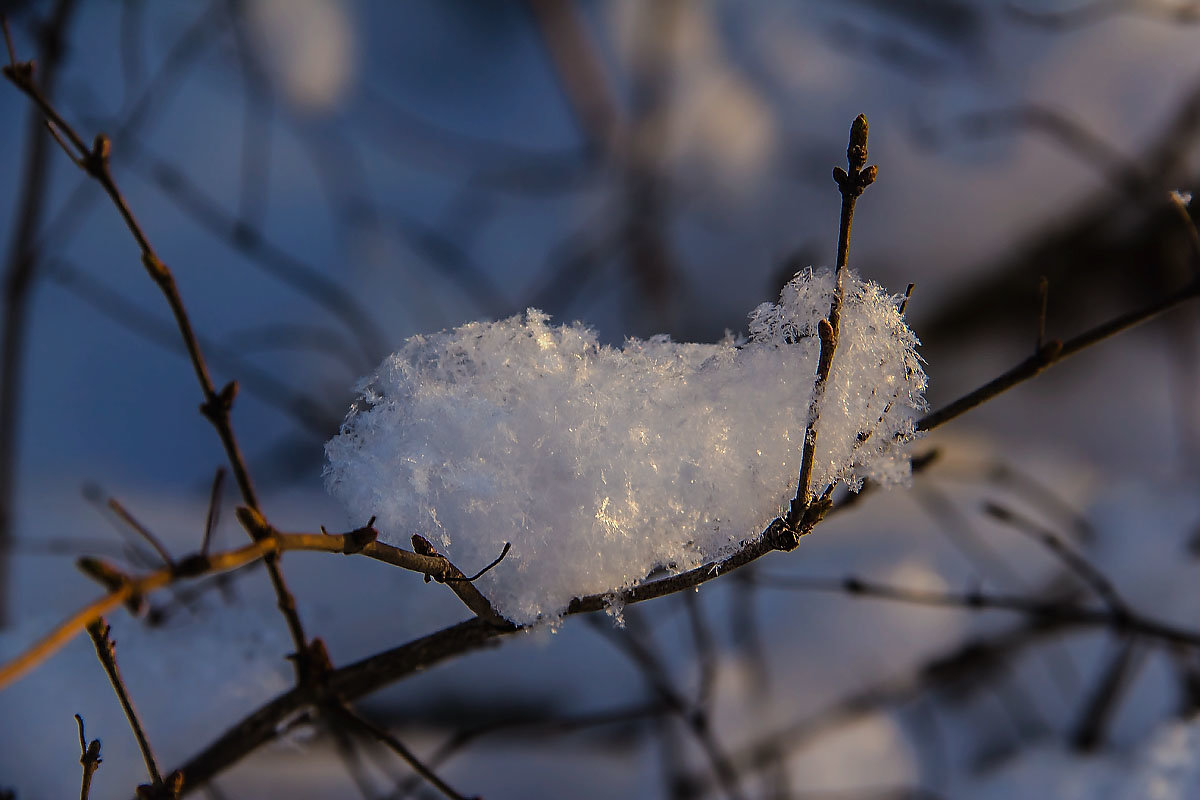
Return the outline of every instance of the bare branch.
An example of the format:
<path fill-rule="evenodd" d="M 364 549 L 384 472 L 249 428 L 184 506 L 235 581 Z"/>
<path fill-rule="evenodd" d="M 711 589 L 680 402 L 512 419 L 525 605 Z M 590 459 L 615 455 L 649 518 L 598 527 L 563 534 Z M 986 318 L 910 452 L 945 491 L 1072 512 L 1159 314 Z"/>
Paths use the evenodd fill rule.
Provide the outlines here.
<path fill-rule="evenodd" d="M 452 800 L 483 800 L 477 796 L 469 798 L 457 792 L 427 766 L 410 750 L 394 736 L 342 704 L 330 703 L 326 710 L 348 727 L 370 738 L 383 744 L 399 756 L 415 771 L 446 797 Z"/>
<path fill-rule="evenodd" d="M 510 623 L 498 614 L 491 604 L 471 582 L 501 561 L 508 553 L 511 544 L 506 543 L 500 556 L 476 575 L 469 578 L 445 557 L 439 554 L 429 541 L 418 534 L 412 534 L 412 541 L 414 552 L 420 555 L 440 560 L 439 569 L 426 572 L 426 581 L 433 579 L 447 584 L 467 607 L 480 617 L 493 624 L 503 627 L 512 627 Z"/>
<path fill-rule="evenodd" d="M 447 584 L 467 606 L 494 628 L 510 632 L 518 629 L 497 614 L 486 599 L 456 567 L 441 555 L 412 552 L 376 541 L 377 531 L 370 525 L 342 534 L 283 533 L 275 530 L 254 510 L 244 507 L 238 509 L 239 520 L 253 534 L 254 542 L 243 547 L 213 554 L 198 552 L 181 558 L 167 567 L 134 578 L 116 567 L 97 558 L 83 558 L 79 563 L 86 573 L 106 587 L 108 593 L 79 610 L 21 654 L 0 667 L 0 688 L 6 686 L 51 655 L 83 629 L 122 603 L 140 609 L 143 598 L 154 591 L 188 580 L 230 572 L 259 561 L 267 561 L 289 550 L 361 555 L 431 577 Z"/>
<path fill-rule="evenodd" d="M 162 785 L 163 781 L 149 743 L 120 674 L 115 657 L 115 643 L 110 636 L 110 628 L 102 617 L 86 626 L 99 659 L 110 681 L 136 740 L 154 786 Z M 82 742 L 82 722 L 80 722 L 81 740 Z"/>
<path fill-rule="evenodd" d="M 69 124 L 65 122 L 34 80 L 32 68 L 22 69 L 16 65 L 4 68 L 4 75 L 39 107 L 48 120 L 58 127 L 80 154 L 79 166 L 103 187 L 141 251 L 141 261 L 149 276 L 159 288 L 172 312 L 204 397 L 201 412 L 215 428 L 225 450 L 245 503 L 252 508 L 258 508 L 258 499 L 232 425 L 231 410 L 237 391 L 237 382 L 231 382 L 218 391 L 211 378 L 205 358 L 171 271 L 156 253 L 117 185 L 110 169 L 111 142 L 105 134 L 97 135 L 90 149 Z M 295 662 L 297 679 L 302 682 L 308 679 L 306 659 L 302 655 L 308 652 L 308 642 L 292 596 L 276 560 L 277 554 L 265 555 L 269 575 L 298 656 Z"/>
<path fill-rule="evenodd" d="M 211 490 L 209 503 L 206 515 L 202 545 L 200 551 L 205 557 L 209 552 L 213 533 L 220 514 L 221 493 L 226 472 L 223 467 L 219 467 L 215 472 Z"/>
<path fill-rule="evenodd" d="M 852 125 L 847 153 L 848 172 L 838 167 L 834 169 L 834 177 L 842 197 L 835 275 L 835 288 L 828 317 L 818 325 L 821 344 L 812 404 L 806 429 L 798 484 L 786 521 L 791 528 L 802 528 L 804 519 L 811 516 L 819 520 L 828 507 L 820 508 L 829 497 L 829 488 L 818 503 L 814 503 L 811 485 L 816 446 L 816 429 L 825 387 L 832 368 L 832 362 L 838 343 L 845 269 L 847 265 L 849 242 L 856 200 L 876 178 L 877 169 L 874 165 L 866 167 L 868 128 L 866 117 L 860 114 Z"/>
<path fill-rule="evenodd" d="M 739 777 L 728 756 L 715 737 L 707 710 L 693 705 L 673 687 L 667 670 L 647 643 L 641 639 L 631 625 L 627 624 L 625 630 L 614 629 L 609 623 L 601 619 L 591 618 L 593 628 L 616 646 L 639 670 L 650 689 L 658 696 L 667 708 L 680 718 L 702 749 L 724 794 L 735 800 L 743 796 L 739 783 Z"/>
<path fill-rule="evenodd" d="M 158 538 L 145 526 L 141 523 L 114 497 L 110 497 L 105 505 L 122 521 L 152 547 L 166 566 L 171 567 L 175 564 L 169 552 Z"/>
<path fill-rule="evenodd" d="M 1146 649 L 1135 637 L 1126 637 L 1118 646 L 1117 652 L 1110 660 L 1099 681 L 1087 698 L 1086 703 L 1071 737 L 1072 744 L 1076 749 L 1086 752 L 1092 752 L 1102 744 L 1105 732 L 1121 698 L 1129 687 L 1144 660 Z"/>
<path fill-rule="evenodd" d="M 462 581 L 473 582 L 499 564 L 507 555 L 511 548 L 511 543 L 505 542 L 501 552 L 498 557 L 473 575 L 460 578 L 451 576 L 444 578 L 445 582 Z"/>
<path fill-rule="evenodd" d="M 80 762 L 83 772 L 80 796 L 80 800 L 88 800 L 93 776 L 102 761 L 100 756 L 101 748 L 100 741 L 95 739 L 88 743 L 85 735 L 83 718 L 77 713 L 75 719 L 77 723 L 81 752 Z M 7 38 L 7 25 L 5 24 L 5 33 Z"/>
<path fill-rule="evenodd" d="M 1177 291 L 1140 309 L 1120 315 L 1096 326 L 1064 343 L 1057 340 L 1046 342 L 1040 350 L 984 385 L 941 408 L 922 417 L 916 424 L 916 431 L 932 430 L 1016 386 L 1029 380 L 1051 366 L 1110 337 L 1139 325 L 1200 295 L 1200 279 L 1196 279 Z"/>
<path fill-rule="evenodd" d="M 1084 582 L 1115 614 L 1127 614 L 1130 610 L 1110 580 L 1083 556 L 1052 532 L 1038 525 L 1033 521 L 1009 509 L 989 501 L 984 504 L 983 509 L 988 515 L 1041 544 L 1059 559 L 1067 568 Z"/>

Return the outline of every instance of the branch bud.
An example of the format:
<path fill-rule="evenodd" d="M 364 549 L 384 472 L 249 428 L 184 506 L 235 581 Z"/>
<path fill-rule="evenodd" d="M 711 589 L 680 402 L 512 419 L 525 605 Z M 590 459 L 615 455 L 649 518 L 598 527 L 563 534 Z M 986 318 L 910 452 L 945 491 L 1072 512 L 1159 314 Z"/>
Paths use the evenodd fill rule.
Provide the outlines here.
<path fill-rule="evenodd" d="M 272 534 L 270 528 L 262 514 L 257 510 L 247 506 L 239 506 L 235 511 L 235 515 L 240 523 L 256 542 Z"/>
<path fill-rule="evenodd" d="M 93 142 L 91 157 L 99 162 L 107 162 L 111 154 L 111 139 L 105 134 L 101 133 L 96 135 Z"/>
<path fill-rule="evenodd" d="M 867 158 L 868 123 L 865 115 L 861 114 L 853 121 L 852 125 L 847 153 L 848 164 L 851 172 L 857 172 L 865 166 Z"/>

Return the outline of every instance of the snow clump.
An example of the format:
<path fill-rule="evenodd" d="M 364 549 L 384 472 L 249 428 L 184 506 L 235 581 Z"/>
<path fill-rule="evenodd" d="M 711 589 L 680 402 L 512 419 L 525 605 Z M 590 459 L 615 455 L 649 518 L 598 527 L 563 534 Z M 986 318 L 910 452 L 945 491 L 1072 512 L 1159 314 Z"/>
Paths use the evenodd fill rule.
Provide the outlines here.
<path fill-rule="evenodd" d="M 818 322 L 828 314 L 834 288 L 833 272 L 806 270 L 787 283 L 777 303 L 764 303 L 750 314 L 750 340 L 705 344 L 675 343 L 665 335 L 629 340 L 619 349 L 599 343 L 595 332 L 580 324 L 555 326 L 537 309 L 499 321 L 470 323 L 450 331 L 412 337 L 355 388 L 359 394 L 337 436 L 327 444 L 326 486 L 361 522 L 374 515 L 382 541 L 407 548 L 412 533 L 422 534 L 468 574 L 493 560 L 510 541 L 511 553 L 475 583 L 501 615 L 520 626 L 558 618 L 575 596 L 617 592 L 638 583 L 657 567 L 680 572 L 723 556 L 757 535 L 786 508 L 795 490 L 819 353 Z M 813 491 L 841 482 L 857 489 L 865 477 L 888 485 L 907 480 L 911 468 L 901 446 L 914 435 L 913 411 L 924 410 L 925 375 L 915 349 L 918 342 L 899 312 L 899 298 L 846 270 L 839 344 L 818 419 Z"/>

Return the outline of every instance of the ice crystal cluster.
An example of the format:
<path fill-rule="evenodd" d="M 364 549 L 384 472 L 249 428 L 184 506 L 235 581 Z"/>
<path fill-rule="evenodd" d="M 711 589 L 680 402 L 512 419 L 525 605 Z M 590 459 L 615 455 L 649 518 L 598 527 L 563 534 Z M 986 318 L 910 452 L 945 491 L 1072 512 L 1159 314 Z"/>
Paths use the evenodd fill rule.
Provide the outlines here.
<path fill-rule="evenodd" d="M 407 547 L 412 533 L 421 533 L 467 573 L 491 562 L 510 541 L 511 553 L 476 584 L 502 615 L 518 625 L 558 617 L 575 596 L 616 591 L 642 581 L 654 568 L 683 571 L 725 554 L 756 535 L 786 507 L 795 490 L 820 347 L 816 325 L 829 311 L 835 281 L 831 272 L 806 270 L 788 282 L 777 303 L 764 303 L 751 313 L 749 340 L 704 344 L 677 343 L 664 336 L 627 340 L 621 349 L 599 343 L 595 332 L 580 324 L 556 326 L 537 309 L 497 322 L 474 322 L 447 332 L 412 337 L 356 388 L 359 394 L 337 436 L 327 444 L 326 485 L 360 522 L 374 515 L 383 541 Z M 924 372 L 894 296 L 846 271 L 839 344 L 818 415 L 814 489 L 841 482 L 855 488 L 867 477 L 888 484 L 907 479 L 910 467 L 901 447 L 913 434 L 913 411 L 923 408 Z"/>

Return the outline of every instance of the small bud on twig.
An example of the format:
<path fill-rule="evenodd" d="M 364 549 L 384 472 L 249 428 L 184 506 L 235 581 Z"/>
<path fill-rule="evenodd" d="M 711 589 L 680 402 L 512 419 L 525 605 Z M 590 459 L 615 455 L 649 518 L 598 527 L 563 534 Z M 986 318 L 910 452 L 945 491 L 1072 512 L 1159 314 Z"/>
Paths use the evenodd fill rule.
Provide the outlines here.
<path fill-rule="evenodd" d="M 861 114 L 853 121 L 850 136 L 847 152 L 848 165 L 852 171 L 857 172 L 865 166 L 868 155 L 867 150 L 867 140 L 869 127 L 865 115 Z"/>
<path fill-rule="evenodd" d="M 262 514 L 255 509 L 247 506 L 239 506 L 235 511 L 235 515 L 242 526 L 251 536 L 256 541 L 271 535 L 271 530 Z"/>

